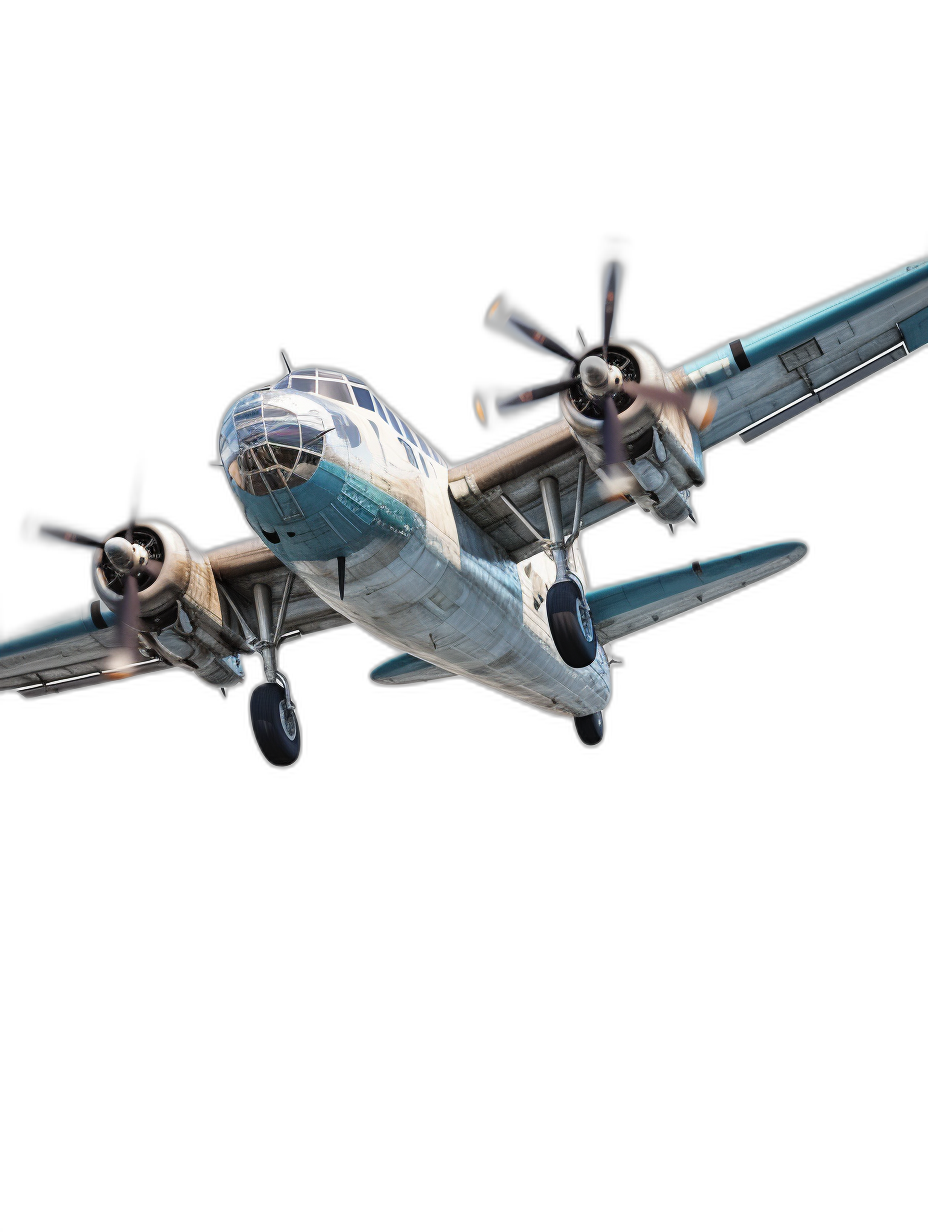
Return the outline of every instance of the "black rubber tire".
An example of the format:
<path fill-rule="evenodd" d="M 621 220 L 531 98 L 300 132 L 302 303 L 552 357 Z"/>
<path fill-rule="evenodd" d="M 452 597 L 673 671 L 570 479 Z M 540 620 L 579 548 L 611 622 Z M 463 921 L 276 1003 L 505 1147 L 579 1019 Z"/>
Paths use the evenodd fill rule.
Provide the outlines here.
<path fill-rule="evenodd" d="M 592 746 L 598 745 L 604 737 L 604 722 L 602 712 L 597 712 L 591 715 L 574 718 L 575 728 L 580 739 L 585 745 Z"/>
<path fill-rule="evenodd" d="M 288 734 L 281 711 L 281 706 L 287 700 L 284 688 L 279 683 L 265 683 L 256 687 L 251 694 L 250 709 L 252 728 L 259 747 L 267 761 L 276 766 L 288 766 L 296 761 L 300 753 L 301 739 L 299 724 L 295 712 L 293 716 L 294 735 Z"/>
<path fill-rule="evenodd" d="M 576 583 L 569 579 L 554 583 L 547 592 L 546 603 L 547 619 L 554 643 L 562 660 L 570 666 L 577 669 L 589 666 L 595 659 L 597 651 L 597 638 L 584 594 Z"/>

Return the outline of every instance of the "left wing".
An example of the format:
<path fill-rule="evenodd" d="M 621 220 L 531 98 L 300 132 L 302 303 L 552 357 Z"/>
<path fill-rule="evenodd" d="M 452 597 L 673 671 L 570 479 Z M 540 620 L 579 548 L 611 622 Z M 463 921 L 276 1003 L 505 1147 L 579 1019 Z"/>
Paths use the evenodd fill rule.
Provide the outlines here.
<path fill-rule="evenodd" d="M 739 434 L 748 442 L 888 366 L 928 343 L 928 259 L 923 259 L 682 365 L 669 375 L 680 388 L 711 388 L 719 402 L 713 423 L 699 435 L 704 449 Z M 549 474 L 559 479 L 565 528 L 571 528 L 582 453 L 566 422 L 561 420 L 448 470 L 449 486 L 453 500 L 517 562 L 537 553 L 547 532 L 538 480 Z M 627 498 L 604 503 L 597 477 L 587 469 L 581 516 L 584 528 L 631 506 Z"/>
<path fill-rule="evenodd" d="M 679 386 L 712 387 L 719 403 L 712 425 L 700 435 L 705 449 L 739 433 L 747 443 L 883 369 L 928 342 L 928 259 L 922 259 L 875 281 L 856 288 L 690 361 L 670 374 Z"/>

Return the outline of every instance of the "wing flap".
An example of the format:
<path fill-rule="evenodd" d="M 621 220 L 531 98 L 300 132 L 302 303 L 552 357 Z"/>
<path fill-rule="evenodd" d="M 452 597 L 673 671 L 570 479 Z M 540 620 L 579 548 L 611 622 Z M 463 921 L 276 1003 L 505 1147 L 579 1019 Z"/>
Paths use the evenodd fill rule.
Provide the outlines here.
<path fill-rule="evenodd" d="M 747 442 L 764 434 L 756 428 L 769 419 L 765 432 L 874 373 L 928 341 L 928 261 L 923 261 L 813 308 L 682 366 L 673 374 L 680 385 L 713 386 L 719 404 L 711 427 L 700 436 L 705 449 L 741 433 Z M 797 411 L 793 409 L 806 399 L 811 399 Z M 889 353 L 893 359 L 876 362 Z"/>
<path fill-rule="evenodd" d="M 0 691 L 66 680 L 103 670 L 116 643 L 115 616 L 94 602 L 86 614 L 59 619 L 55 624 L 0 644 Z"/>
<path fill-rule="evenodd" d="M 802 559 L 808 549 L 802 542 L 793 541 L 770 545 L 703 562 L 694 562 L 691 566 L 592 591 L 587 596 L 599 640 L 604 644 L 715 600 L 779 572 Z"/>

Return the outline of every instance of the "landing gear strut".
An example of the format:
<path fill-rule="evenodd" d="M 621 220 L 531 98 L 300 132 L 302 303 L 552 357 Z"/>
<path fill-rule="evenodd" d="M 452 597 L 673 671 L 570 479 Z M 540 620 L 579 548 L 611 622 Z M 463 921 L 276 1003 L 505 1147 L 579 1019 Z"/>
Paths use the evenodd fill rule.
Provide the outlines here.
<path fill-rule="evenodd" d="M 591 665 L 596 658 L 598 643 L 589 608 L 581 582 L 568 568 L 568 546 L 577 538 L 583 490 L 583 464 L 578 479 L 577 505 L 573 532 L 565 539 L 561 511 L 559 485 L 557 479 L 549 476 L 541 479 L 540 485 L 553 558 L 556 566 L 556 580 L 546 593 L 546 614 L 553 641 L 562 660 L 573 668 L 580 669 Z"/>
<path fill-rule="evenodd" d="M 299 756 L 301 744 L 300 728 L 287 677 L 278 668 L 277 651 L 293 581 L 293 573 L 287 580 L 276 625 L 272 630 L 272 609 L 270 588 L 264 583 L 255 584 L 253 591 L 258 624 L 258 639 L 255 644 L 263 659 L 266 681 L 253 690 L 250 702 L 250 712 L 253 731 L 260 750 L 270 763 L 277 766 L 292 765 Z"/>

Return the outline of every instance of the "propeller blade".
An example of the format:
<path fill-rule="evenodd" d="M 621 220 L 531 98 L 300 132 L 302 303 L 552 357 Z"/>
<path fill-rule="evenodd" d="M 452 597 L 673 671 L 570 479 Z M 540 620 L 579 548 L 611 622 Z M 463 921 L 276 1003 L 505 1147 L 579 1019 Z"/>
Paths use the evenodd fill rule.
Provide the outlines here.
<path fill-rule="evenodd" d="M 538 346 L 570 361 L 576 364 L 577 360 L 574 355 L 554 339 L 544 334 L 533 326 L 514 317 L 510 317 L 510 323 L 524 334 Z"/>
<path fill-rule="evenodd" d="M 483 426 L 487 426 L 488 420 L 486 410 L 486 399 L 479 391 L 474 393 L 473 402 L 474 411 L 479 421 Z"/>
<path fill-rule="evenodd" d="M 514 313 L 507 304 L 503 296 L 499 296 L 488 309 L 484 323 L 489 327 L 500 332 L 507 333 L 511 336 L 514 329 L 519 340 L 526 339 L 531 343 L 574 363 L 578 362 L 574 354 L 556 340 L 552 338 L 526 319 Z"/>
<path fill-rule="evenodd" d="M 604 316 L 603 349 L 603 359 L 608 362 L 608 347 L 610 342 L 617 299 L 621 281 L 622 267 L 617 261 L 612 261 L 606 268 Z"/>
<path fill-rule="evenodd" d="M 576 384 L 577 378 L 572 377 L 559 381 L 532 388 L 497 401 L 497 409 L 501 411 L 508 408 L 519 407 L 552 396 L 565 390 Z"/>
<path fill-rule="evenodd" d="M 688 392 L 652 385 L 640 385 L 631 381 L 625 381 L 621 388 L 633 397 L 643 397 L 655 403 L 670 403 L 686 413 L 692 424 L 699 430 L 707 429 L 714 417 L 717 401 L 712 394 L 704 390 Z"/>
<path fill-rule="evenodd" d="M 624 466 L 627 461 L 627 456 L 616 404 L 612 394 L 606 394 L 603 399 L 604 409 L 603 437 L 604 455 L 604 465 L 607 473 L 612 473 Z"/>
<path fill-rule="evenodd" d="M 138 661 L 138 631 L 141 619 L 140 614 L 139 583 L 135 574 L 127 574 L 123 582 L 122 599 L 117 610 L 117 619 L 118 641 L 110 657 L 108 670 L 120 676 L 131 674 L 132 666 Z"/>
<path fill-rule="evenodd" d="M 129 513 L 126 525 L 126 537 L 130 544 L 136 542 L 136 523 L 138 519 L 138 507 L 142 502 L 142 478 L 136 470 L 132 477 L 132 482 L 129 486 Z"/>
<path fill-rule="evenodd" d="M 38 529 L 44 535 L 80 545 L 103 549 L 104 543 L 98 540 L 74 531 L 48 526 L 42 526 Z"/>

